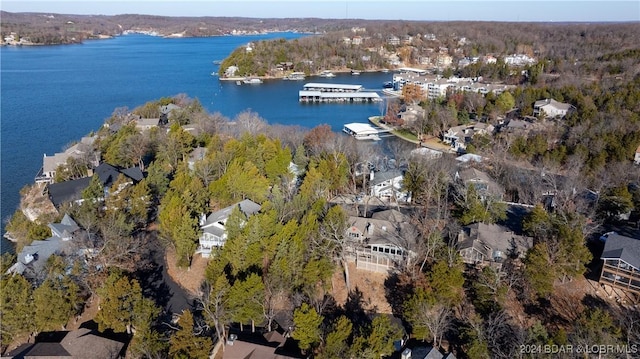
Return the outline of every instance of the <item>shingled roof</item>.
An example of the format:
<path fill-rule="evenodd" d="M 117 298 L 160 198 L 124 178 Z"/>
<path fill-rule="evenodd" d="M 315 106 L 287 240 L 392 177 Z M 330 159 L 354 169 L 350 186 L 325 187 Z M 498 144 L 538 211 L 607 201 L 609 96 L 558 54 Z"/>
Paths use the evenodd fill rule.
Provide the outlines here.
<path fill-rule="evenodd" d="M 640 270 L 640 240 L 615 233 L 611 233 L 607 238 L 601 257 L 601 259 L 620 259 L 637 269 L 635 270 Z"/>

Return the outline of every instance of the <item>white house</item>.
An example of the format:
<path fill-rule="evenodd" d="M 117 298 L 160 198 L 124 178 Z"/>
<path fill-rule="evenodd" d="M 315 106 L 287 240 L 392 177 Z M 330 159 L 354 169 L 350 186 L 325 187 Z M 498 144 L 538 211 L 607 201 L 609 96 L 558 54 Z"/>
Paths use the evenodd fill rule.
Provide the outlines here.
<path fill-rule="evenodd" d="M 636 150 L 634 158 L 634 162 L 636 165 L 640 165 L 640 145 Z"/>
<path fill-rule="evenodd" d="M 410 202 L 410 197 L 408 193 L 403 190 L 403 176 L 401 172 L 397 171 L 388 171 L 386 172 L 371 172 L 372 178 L 370 182 L 371 189 L 370 194 L 373 197 L 396 202 Z"/>
<path fill-rule="evenodd" d="M 553 99 L 545 99 L 543 100 L 539 100 L 534 103 L 533 115 L 536 116 L 542 115 L 546 118 L 561 118 L 576 109 L 573 105 L 559 102 Z"/>
<path fill-rule="evenodd" d="M 199 253 L 206 258 L 210 257 L 212 249 L 215 247 L 222 247 L 227 240 L 226 223 L 234 208 L 238 208 L 247 217 L 260 211 L 261 206 L 258 204 L 250 200 L 244 200 L 240 202 L 213 213 L 212 213 L 207 217 L 203 215 L 199 222 L 203 233 L 199 239 L 199 246 L 196 253 Z"/>

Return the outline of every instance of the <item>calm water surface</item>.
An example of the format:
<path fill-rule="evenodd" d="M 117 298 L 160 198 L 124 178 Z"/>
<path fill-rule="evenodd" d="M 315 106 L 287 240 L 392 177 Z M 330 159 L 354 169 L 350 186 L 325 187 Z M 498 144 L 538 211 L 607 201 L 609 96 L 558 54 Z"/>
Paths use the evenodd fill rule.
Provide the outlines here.
<path fill-rule="evenodd" d="M 0 177 L 0 201 L 4 232 L 4 222 L 15 210 L 19 203 L 19 189 L 32 182 L 34 177 L 42 165 L 43 154 L 51 155 L 61 151 L 74 141 L 100 127 L 116 108 L 125 106 L 132 109 L 149 101 L 182 93 L 192 98 L 197 98 L 210 113 L 219 112 L 231 119 L 244 110 L 251 109 L 272 124 L 292 124 L 310 127 L 326 123 L 338 132 L 346 122 L 366 122 L 369 116 L 381 114 L 381 104 L 299 104 L 297 95 L 305 81 L 270 80 L 260 85 L 237 85 L 233 82 L 223 82 L 210 74 L 218 69 L 213 61 L 223 59 L 236 48 L 252 41 L 274 38 L 297 38 L 304 35 L 291 33 L 265 35 L 177 39 L 168 39 L 139 35 L 129 35 L 106 40 L 92 41 L 79 45 L 34 47 L 0 47 L 0 131 Z M 360 76 L 340 75 L 334 78 L 308 78 L 306 81 L 361 84 L 367 89 L 380 90 L 383 82 L 391 80 L 391 74 L 375 73 L 364 73 Z M 2 238 L 2 252 L 11 250 L 10 243 Z"/>

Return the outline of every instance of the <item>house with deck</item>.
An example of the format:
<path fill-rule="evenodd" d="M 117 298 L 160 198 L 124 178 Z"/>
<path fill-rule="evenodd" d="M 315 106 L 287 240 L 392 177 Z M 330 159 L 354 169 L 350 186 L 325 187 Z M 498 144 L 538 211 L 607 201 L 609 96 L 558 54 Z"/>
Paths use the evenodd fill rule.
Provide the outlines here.
<path fill-rule="evenodd" d="M 599 282 L 636 295 L 640 295 L 640 239 L 633 238 L 614 233 L 610 233 L 606 238 L 604 249 L 600 258 L 603 262 L 603 266 L 600 275 Z"/>
<path fill-rule="evenodd" d="M 396 210 L 385 210 L 373 214 L 372 218 L 349 216 L 349 226 L 346 230 L 346 236 L 349 243 L 349 256 L 356 264 L 356 268 L 377 272 L 386 273 L 404 265 L 416 254 L 412 250 L 416 242 L 418 234 L 416 228 L 410 223 L 407 216 Z"/>
<path fill-rule="evenodd" d="M 203 257 L 208 258 L 210 257 L 213 249 L 223 247 L 227 239 L 227 234 L 226 223 L 235 208 L 239 209 L 242 214 L 247 218 L 252 215 L 260 211 L 261 206 L 251 200 L 245 199 L 245 200 L 220 210 L 212 213 L 208 216 L 203 215 L 200 220 L 200 226 L 202 233 L 199 239 L 199 244 L 196 253 L 200 253 Z"/>
<path fill-rule="evenodd" d="M 91 167 L 96 167 L 99 165 L 100 157 L 100 152 L 94 149 L 93 145 L 97 136 L 85 136 L 77 143 L 69 147 L 63 152 L 48 156 L 44 154 L 42 167 L 36 176 L 35 179 L 36 184 L 46 185 L 47 184 L 54 183 L 58 168 L 67 164 L 67 161 L 71 158 L 85 162 Z"/>
<path fill-rule="evenodd" d="M 488 265 L 500 267 L 504 260 L 508 258 L 524 258 L 525 254 L 533 245 L 533 238 L 516 234 L 505 227 L 494 224 L 475 223 L 463 227 L 456 239 L 456 247 L 465 263 L 473 265 Z"/>

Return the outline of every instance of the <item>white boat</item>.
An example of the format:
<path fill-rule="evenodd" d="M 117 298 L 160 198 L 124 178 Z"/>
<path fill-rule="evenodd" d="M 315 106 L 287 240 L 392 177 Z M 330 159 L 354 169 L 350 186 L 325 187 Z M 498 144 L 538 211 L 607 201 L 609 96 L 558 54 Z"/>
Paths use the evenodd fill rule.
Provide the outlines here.
<path fill-rule="evenodd" d="M 320 77 L 331 78 L 335 77 L 337 76 L 330 71 L 326 70 L 323 70 L 319 75 Z"/>
<path fill-rule="evenodd" d="M 351 72 L 352 75 L 357 76 L 355 75 L 360 75 L 361 73 L 359 71 L 353 70 Z"/>
<path fill-rule="evenodd" d="M 305 73 L 303 72 L 293 72 L 283 77 L 284 80 L 304 80 L 305 78 Z"/>
<path fill-rule="evenodd" d="M 243 80 L 243 83 L 248 84 L 261 84 L 264 82 L 259 78 L 251 77 L 253 78 L 247 78 Z"/>

